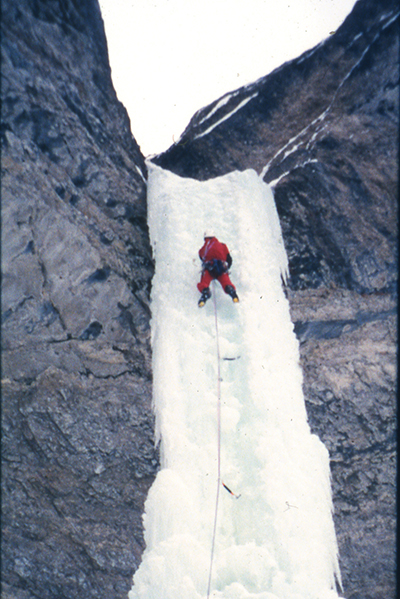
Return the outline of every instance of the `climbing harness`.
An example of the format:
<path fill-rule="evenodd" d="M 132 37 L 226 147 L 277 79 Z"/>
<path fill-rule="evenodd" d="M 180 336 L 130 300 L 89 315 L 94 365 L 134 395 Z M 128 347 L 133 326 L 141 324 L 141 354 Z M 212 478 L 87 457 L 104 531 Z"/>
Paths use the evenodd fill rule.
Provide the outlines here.
<path fill-rule="evenodd" d="M 213 259 L 209 261 L 205 261 L 203 264 L 203 272 L 206 270 L 210 272 L 210 274 L 216 278 L 217 278 L 221 275 L 228 272 L 228 268 L 226 263 L 219 259 Z"/>

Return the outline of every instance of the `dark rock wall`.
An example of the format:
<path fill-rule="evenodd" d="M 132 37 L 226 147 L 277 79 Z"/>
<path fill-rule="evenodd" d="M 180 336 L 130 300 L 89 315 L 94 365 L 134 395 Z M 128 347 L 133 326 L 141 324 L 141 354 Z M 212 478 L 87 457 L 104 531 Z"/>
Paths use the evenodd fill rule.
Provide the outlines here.
<path fill-rule="evenodd" d="M 140 150 L 130 133 L 129 120 L 112 87 L 103 25 L 97 0 L 2 0 L 2 274 L 2 598 L 7 599 L 114 599 L 126 597 L 143 548 L 142 521 L 143 503 L 159 463 L 153 440 L 153 419 L 151 409 L 151 376 L 149 288 L 153 271 L 146 221 L 146 168 Z"/>
<path fill-rule="evenodd" d="M 273 185 L 288 255 L 291 276 L 287 290 L 295 330 L 299 338 L 309 423 L 330 450 L 336 525 L 345 595 L 346 599 L 390 599 L 395 597 L 396 378 L 397 308 L 397 197 L 398 190 L 399 8 L 395 0 L 360 0 L 339 30 L 324 43 L 258 81 L 197 112 L 180 141 L 153 161 L 183 176 L 204 180 L 238 169 L 253 168 Z"/>

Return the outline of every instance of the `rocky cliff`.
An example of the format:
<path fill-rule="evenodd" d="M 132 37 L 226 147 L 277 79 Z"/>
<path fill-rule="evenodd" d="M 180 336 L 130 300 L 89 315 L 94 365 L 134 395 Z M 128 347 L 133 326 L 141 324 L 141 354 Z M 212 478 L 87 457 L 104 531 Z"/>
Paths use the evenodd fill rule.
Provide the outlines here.
<path fill-rule="evenodd" d="M 387 599 L 395 596 L 396 365 L 397 249 L 399 26 L 398 4 L 391 0 L 360 0 L 339 30 L 326 41 L 258 81 L 221 98 L 195 114 L 179 142 L 153 161 L 183 176 L 204 180 L 238 169 L 254 168 L 274 189 L 292 276 L 287 289 L 295 330 L 299 338 L 304 375 L 304 387 L 310 424 L 330 450 L 336 525 L 346 599 Z"/>
<path fill-rule="evenodd" d="M 104 30 L 97 0 L 2 0 L 2 264 L 3 268 L 2 327 L 2 458 L 2 598 L 7 599 L 114 599 L 126 597 L 143 548 L 142 521 L 143 502 L 159 462 L 153 440 L 153 419 L 151 409 L 151 361 L 149 335 L 149 290 L 153 269 L 146 222 L 146 170 L 143 157 L 131 134 L 128 116 L 112 88 Z"/>
<path fill-rule="evenodd" d="M 149 340 L 149 290 L 153 269 L 146 224 L 146 171 L 143 157 L 130 132 L 128 116 L 117 99 L 111 83 L 104 31 L 97 0 L 2 0 L 2 265 L 3 269 L 2 328 L 3 461 L 2 480 L 2 574 L 4 599 L 125 598 L 143 548 L 141 517 L 144 499 L 158 466 L 151 408 L 151 360 Z M 329 40 L 253 84 L 231 93 L 195 114 L 182 139 L 154 161 L 184 176 L 206 179 L 237 169 L 255 168 L 274 188 L 290 263 L 291 278 L 287 289 L 304 369 L 304 385 L 310 424 L 330 450 L 335 510 L 345 596 L 349 599 L 389 599 L 394 596 L 395 486 L 395 405 L 398 69 L 398 18 L 395 0 L 360 0 L 346 22 Z"/>

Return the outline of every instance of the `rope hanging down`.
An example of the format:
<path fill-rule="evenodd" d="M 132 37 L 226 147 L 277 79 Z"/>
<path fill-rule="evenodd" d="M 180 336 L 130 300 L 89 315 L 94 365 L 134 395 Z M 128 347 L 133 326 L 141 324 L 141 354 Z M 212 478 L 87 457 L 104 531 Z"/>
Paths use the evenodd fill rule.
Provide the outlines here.
<path fill-rule="evenodd" d="M 217 366 L 217 488 L 215 508 L 211 553 L 209 575 L 207 595 L 207 599 L 209 599 L 211 590 L 212 572 L 214 556 L 216 533 L 218 515 L 219 497 L 221 485 L 234 497 L 237 499 L 241 496 L 232 492 L 224 483 L 221 479 L 221 367 L 220 369 L 221 362 L 219 340 L 218 320 L 216 296 L 215 290 L 216 284 L 214 281 L 214 290 L 213 297 L 215 324 L 216 336 L 217 360 L 218 365 Z"/>
<path fill-rule="evenodd" d="M 213 298 L 216 335 L 217 357 L 218 364 L 217 371 L 217 447 L 218 445 L 217 454 L 217 488 L 215 509 L 214 518 L 214 522 L 212 542 L 209 575 L 207 595 L 207 599 L 210 597 L 212 574 L 215 544 L 217 521 L 218 514 L 219 496 L 221 484 L 221 383 L 220 360 L 219 337 L 218 327 L 217 308 L 215 288 L 214 289 Z"/>

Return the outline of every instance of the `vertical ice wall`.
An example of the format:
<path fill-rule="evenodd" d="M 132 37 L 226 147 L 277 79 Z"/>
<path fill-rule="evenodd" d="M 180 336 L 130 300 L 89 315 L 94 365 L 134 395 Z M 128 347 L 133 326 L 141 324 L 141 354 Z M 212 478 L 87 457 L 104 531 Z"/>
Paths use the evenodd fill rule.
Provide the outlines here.
<path fill-rule="evenodd" d="M 220 357 L 221 439 L 221 474 L 223 482 L 240 498 L 233 497 L 224 488 L 220 493 L 210 596 L 219 599 L 336 599 L 335 577 L 339 579 L 336 538 L 333 527 L 328 453 L 318 438 L 310 433 L 304 403 L 298 347 L 281 281 L 287 271 L 287 261 L 272 193 L 252 169 L 203 182 L 178 177 L 149 163 L 149 225 L 156 266 L 152 292 L 152 331 L 155 409 L 157 436 L 161 439 L 162 467 L 149 493 L 144 516 L 146 548 L 129 599 L 206 599 L 217 487 L 217 412 L 218 364 L 213 299 L 201 310 L 197 307 L 200 266 L 198 255 L 205 229 L 212 227 L 217 237 L 228 245 L 233 259 L 231 274 L 241 301 L 234 305 L 215 282 L 211 287 L 217 305 Z"/>

